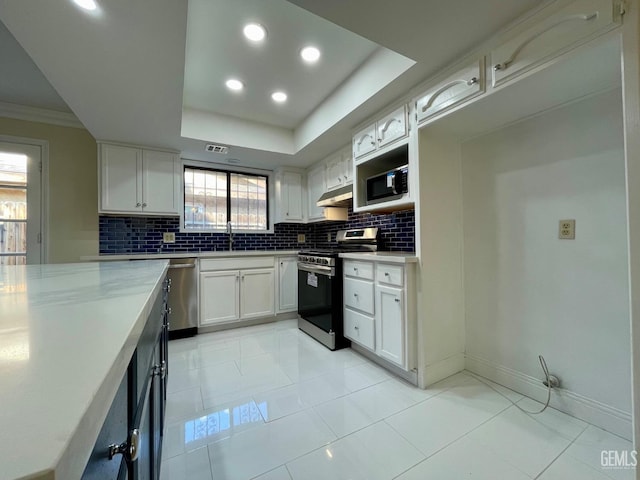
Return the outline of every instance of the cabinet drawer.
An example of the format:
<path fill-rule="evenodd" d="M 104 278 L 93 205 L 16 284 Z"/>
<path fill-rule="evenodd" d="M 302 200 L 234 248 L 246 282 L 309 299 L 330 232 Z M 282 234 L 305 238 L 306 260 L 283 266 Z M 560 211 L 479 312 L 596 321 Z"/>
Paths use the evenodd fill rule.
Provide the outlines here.
<path fill-rule="evenodd" d="M 474 97 L 484 92 L 485 88 L 484 73 L 484 56 L 460 70 L 426 92 L 416 101 L 417 121 L 421 122 L 433 116 Z"/>
<path fill-rule="evenodd" d="M 402 287 L 404 282 L 404 269 L 402 266 L 386 264 L 377 264 L 376 267 L 376 282 L 381 283 Z"/>
<path fill-rule="evenodd" d="M 544 62 L 596 34 L 607 30 L 615 26 L 613 10 L 614 6 L 612 0 L 579 0 L 571 3 L 542 20 L 532 19 L 535 24 L 495 49 L 491 53 L 491 65 L 494 87 Z"/>
<path fill-rule="evenodd" d="M 350 278 L 345 278 L 344 283 L 344 305 L 372 315 L 374 314 L 374 284 L 370 281 L 361 280 Z"/>
<path fill-rule="evenodd" d="M 344 314 L 344 336 L 372 350 L 375 350 L 375 324 L 373 318 L 362 314 L 345 307 Z"/>
<path fill-rule="evenodd" d="M 374 276 L 373 267 L 373 263 L 369 262 L 349 261 L 344 261 L 344 273 L 346 276 L 364 279 L 373 280 Z"/>
<path fill-rule="evenodd" d="M 246 258 L 234 257 L 218 258 L 200 259 L 200 271 L 241 269 L 258 268 L 273 268 L 275 264 L 273 256 L 258 256 L 254 257 Z"/>

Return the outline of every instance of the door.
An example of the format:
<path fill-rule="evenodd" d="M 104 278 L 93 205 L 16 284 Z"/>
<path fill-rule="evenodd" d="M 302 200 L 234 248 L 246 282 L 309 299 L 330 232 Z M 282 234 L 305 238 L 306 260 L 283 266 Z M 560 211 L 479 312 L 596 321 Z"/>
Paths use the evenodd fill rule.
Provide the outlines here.
<path fill-rule="evenodd" d="M 272 267 L 267 269 L 243 270 L 240 271 L 241 282 L 240 301 L 240 317 L 244 319 L 263 317 L 275 314 L 274 304 L 275 302 L 274 271 Z"/>
<path fill-rule="evenodd" d="M 166 213 L 179 213 L 176 203 L 178 185 L 176 181 L 177 176 L 175 173 L 176 159 L 176 155 L 171 153 L 149 150 L 142 150 L 142 186 L 143 190 L 142 203 L 142 208 L 145 213 L 153 214 Z"/>
<path fill-rule="evenodd" d="M 372 124 L 358 133 L 353 138 L 353 157 L 357 159 L 376 150 L 377 146 L 376 141 L 376 125 Z"/>
<path fill-rule="evenodd" d="M 325 192 L 325 173 L 324 166 L 319 167 L 309 171 L 307 176 L 308 182 L 308 219 L 313 220 L 324 219 L 324 207 L 317 207 L 317 201 Z"/>
<path fill-rule="evenodd" d="M 378 320 L 376 340 L 377 344 L 376 349 L 379 355 L 401 366 L 404 366 L 404 319 L 403 290 L 389 287 L 378 286 L 376 289 L 376 314 Z"/>
<path fill-rule="evenodd" d="M 404 105 L 395 111 L 381 119 L 377 123 L 377 132 L 378 148 L 381 148 L 399 139 L 407 136 L 407 117 L 405 107 Z"/>
<path fill-rule="evenodd" d="M 284 213 L 286 221 L 303 221 L 303 216 L 302 197 L 303 193 L 302 184 L 302 175 L 295 172 L 284 172 L 283 177 L 283 197 L 285 204 L 282 206 L 286 209 Z"/>
<path fill-rule="evenodd" d="M 239 303 L 239 270 L 231 271 L 204 272 L 200 274 L 200 325 L 208 325 L 236 320 L 240 318 Z"/>
<path fill-rule="evenodd" d="M 0 265 L 37 264 L 43 262 L 42 208 L 42 147 L 37 145 L 25 144 L 11 142 L 0 142 Z"/>
<path fill-rule="evenodd" d="M 280 313 L 298 310 L 297 309 L 297 257 L 284 257 L 279 259 L 279 297 L 278 312 Z"/>
<path fill-rule="evenodd" d="M 327 162 L 326 173 L 326 187 L 327 191 L 329 191 L 343 186 L 345 178 L 344 171 L 344 165 L 341 153 L 338 153 Z"/>

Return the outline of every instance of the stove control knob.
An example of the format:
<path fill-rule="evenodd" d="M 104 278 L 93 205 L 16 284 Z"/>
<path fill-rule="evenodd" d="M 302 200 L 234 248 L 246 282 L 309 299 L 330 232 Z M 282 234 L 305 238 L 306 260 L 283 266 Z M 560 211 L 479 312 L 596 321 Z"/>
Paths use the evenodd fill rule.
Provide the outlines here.
<path fill-rule="evenodd" d="M 328 265 L 329 264 L 329 260 L 327 259 L 323 259 L 323 262 L 321 262 L 325 265 Z"/>

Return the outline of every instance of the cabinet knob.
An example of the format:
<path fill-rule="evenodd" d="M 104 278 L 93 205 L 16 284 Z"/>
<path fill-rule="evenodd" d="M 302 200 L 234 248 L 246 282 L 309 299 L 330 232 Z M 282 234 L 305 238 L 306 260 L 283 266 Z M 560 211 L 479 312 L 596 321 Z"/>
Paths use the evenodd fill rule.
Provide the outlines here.
<path fill-rule="evenodd" d="M 147 203 L 143 203 L 142 206 L 143 207 L 147 207 Z"/>
<path fill-rule="evenodd" d="M 470 86 L 478 83 L 478 78 L 476 77 L 472 77 L 471 79 L 467 81 L 467 85 L 469 85 Z"/>
<path fill-rule="evenodd" d="M 355 330 L 359 330 L 359 326 L 354 326 L 354 328 Z"/>
<path fill-rule="evenodd" d="M 395 298 L 395 302 L 398 303 L 400 302 L 400 299 L 399 298 Z"/>
<path fill-rule="evenodd" d="M 358 297 L 358 294 L 356 293 L 352 294 L 355 296 L 353 297 Z"/>
<path fill-rule="evenodd" d="M 141 205 L 140 201 L 139 203 L 138 201 L 136 204 L 136 207 L 140 207 Z"/>
<path fill-rule="evenodd" d="M 493 70 L 495 71 L 499 71 L 503 69 L 503 68 L 502 64 L 496 64 L 495 66 L 494 64 Z"/>
<path fill-rule="evenodd" d="M 387 272 L 386 272 L 383 274 L 387 277 L 389 277 L 390 274 Z"/>
<path fill-rule="evenodd" d="M 127 441 L 118 445 L 114 444 L 109 445 L 108 450 L 108 456 L 109 460 L 113 459 L 115 455 L 122 454 L 127 462 L 132 462 L 137 460 L 139 452 L 140 431 L 137 429 L 133 429 Z"/>

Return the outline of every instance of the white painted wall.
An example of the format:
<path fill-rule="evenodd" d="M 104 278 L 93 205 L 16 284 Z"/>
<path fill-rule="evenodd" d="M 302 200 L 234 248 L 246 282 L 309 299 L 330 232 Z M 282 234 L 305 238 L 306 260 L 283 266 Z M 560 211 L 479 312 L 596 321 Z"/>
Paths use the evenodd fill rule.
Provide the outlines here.
<path fill-rule="evenodd" d="M 552 372 L 561 378 L 563 388 L 589 400 L 631 413 L 629 290 L 621 91 L 617 89 L 522 122 L 465 143 L 462 147 L 464 242 L 464 274 L 467 369 L 477 360 L 522 374 L 543 378 L 536 356 L 543 353 Z M 558 240 L 558 219 L 576 219 L 576 240 Z"/>

